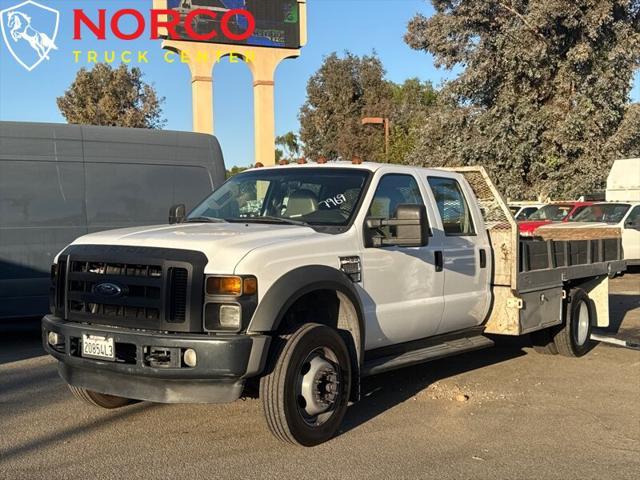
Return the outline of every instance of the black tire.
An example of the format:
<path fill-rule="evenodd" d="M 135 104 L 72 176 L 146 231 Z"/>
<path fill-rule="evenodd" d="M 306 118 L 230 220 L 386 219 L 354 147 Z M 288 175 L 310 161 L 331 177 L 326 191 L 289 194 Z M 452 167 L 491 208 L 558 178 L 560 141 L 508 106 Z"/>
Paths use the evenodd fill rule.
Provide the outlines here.
<path fill-rule="evenodd" d="M 555 345 L 551 329 L 548 328 L 531 333 L 530 336 L 532 343 L 533 348 L 537 353 L 547 355 L 557 355 L 558 353 L 557 347 Z"/>
<path fill-rule="evenodd" d="M 593 303 L 584 290 L 577 288 L 570 292 L 564 321 L 562 325 L 557 327 L 553 331 L 553 340 L 559 354 L 568 357 L 581 357 L 590 351 L 595 344 L 590 338 L 593 325 L 596 324 L 596 313 Z"/>
<path fill-rule="evenodd" d="M 92 406 L 108 409 L 113 409 L 125 406 L 135 402 L 136 401 L 130 399 L 96 392 L 88 389 L 68 385 L 70 390 L 76 398 Z"/>
<path fill-rule="evenodd" d="M 351 383 L 351 364 L 347 347 L 343 339 L 335 329 L 319 324 L 305 324 L 291 334 L 279 337 L 270 356 L 267 372 L 260 380 L 260 395 L 269 429 L 280 441 L 303 446 L 315 446 L 328 440 L 336 434 L 341 424 L 347 409 Z M 308 412 L 319 405 L 327 410 L 314 416 Z M 306 402 L 311 397 L 311 403 Z"/>

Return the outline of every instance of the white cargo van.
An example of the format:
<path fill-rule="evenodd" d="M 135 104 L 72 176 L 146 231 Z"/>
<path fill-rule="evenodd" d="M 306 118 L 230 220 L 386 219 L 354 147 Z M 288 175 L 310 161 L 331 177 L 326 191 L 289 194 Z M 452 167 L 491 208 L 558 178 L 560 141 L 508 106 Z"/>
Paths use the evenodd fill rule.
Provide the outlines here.
<path fill-rule="evenodd" d="M 167 220 L 167 208 L 175 203 L 183 203 L 190 208 L 196 205 L 225 179 L 225 169 L 221 150 L 216 137 L 188 132 L 21 122 L 0 122 L 0 319 L 18 318 L 42 315 L 48 311 L 49 277 L 53 257 L 66 245 L 78 237 L 89 233 L 129 226 L 156 224 Z"/>

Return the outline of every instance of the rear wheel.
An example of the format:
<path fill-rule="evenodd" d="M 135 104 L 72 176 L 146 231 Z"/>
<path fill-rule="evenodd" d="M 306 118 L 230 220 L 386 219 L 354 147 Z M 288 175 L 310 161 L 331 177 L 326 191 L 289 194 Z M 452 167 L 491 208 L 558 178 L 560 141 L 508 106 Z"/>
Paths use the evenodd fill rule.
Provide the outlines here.
<path fill-rule="evenodd" d="M 69 385 L 70 390 L 76 398 L 92 406 L 108 409 L 113 409 L 122 407 L 134 403 L 134 400 L 126 398 L 105 394 L 82 388 Z"/>
<path fill-rule="evenodd" d="M 313 446 L 327 441 L 336 434 L 346 413 L 351 383 L 351 365 L 348 350 L 343 340 L 337 331 L 327 326 L 316 324 L 306 324 L 290 335 L 280 337 L 279 342 L 270 359 L 269 373 L 261 378 L 260 393 L 268 426 L 273 434 L 282 441 L 305 446 Z"/>
<path fill-rule="evenodd" d="M 584 290 L 578 288 L 571 291 L 570 296 L 570 301 L 567 307 L 567 313 L 565 321 L 562 326 L 556 327 L 553 331 L 553 340 L 558 352 L 563 356 L 572 357 L 580 357 L 584 355 L 593 348 L 594 342 L 590 340 L 592 327 L 596 322 L 596 313 L 591 300 L 588 295 Z"/>

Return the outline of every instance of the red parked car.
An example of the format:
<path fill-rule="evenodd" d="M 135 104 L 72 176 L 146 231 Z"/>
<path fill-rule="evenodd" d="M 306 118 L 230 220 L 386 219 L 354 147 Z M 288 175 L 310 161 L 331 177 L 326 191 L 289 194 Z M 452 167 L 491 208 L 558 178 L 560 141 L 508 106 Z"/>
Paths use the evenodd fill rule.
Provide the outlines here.
<path fill-rule="evenodd" d="M 593 202 L 560 202 L 548 204 L 542 207 L 531 215 L 524 221 L 518 223 L 521 236 L 532 236 L 537 228 L 544 225 L 556 222 L 567 222 L 586 207 L 592 205 Z"/>

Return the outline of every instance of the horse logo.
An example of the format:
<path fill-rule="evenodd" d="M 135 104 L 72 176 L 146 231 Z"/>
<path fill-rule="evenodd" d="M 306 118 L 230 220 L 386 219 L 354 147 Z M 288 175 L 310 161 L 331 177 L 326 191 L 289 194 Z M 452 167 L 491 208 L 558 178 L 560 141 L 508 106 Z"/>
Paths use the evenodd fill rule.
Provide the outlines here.
<path fill-rule="evenodd" d="M 15 60 L 27 70 L 31 71 L 45 60 L 49 60 L 49 51 L 58 49 L 55 43 L 59 27 L 59 11 L 29 0 L 14 6 L 0 11 L 0 25 L 5 43 Z"/>

